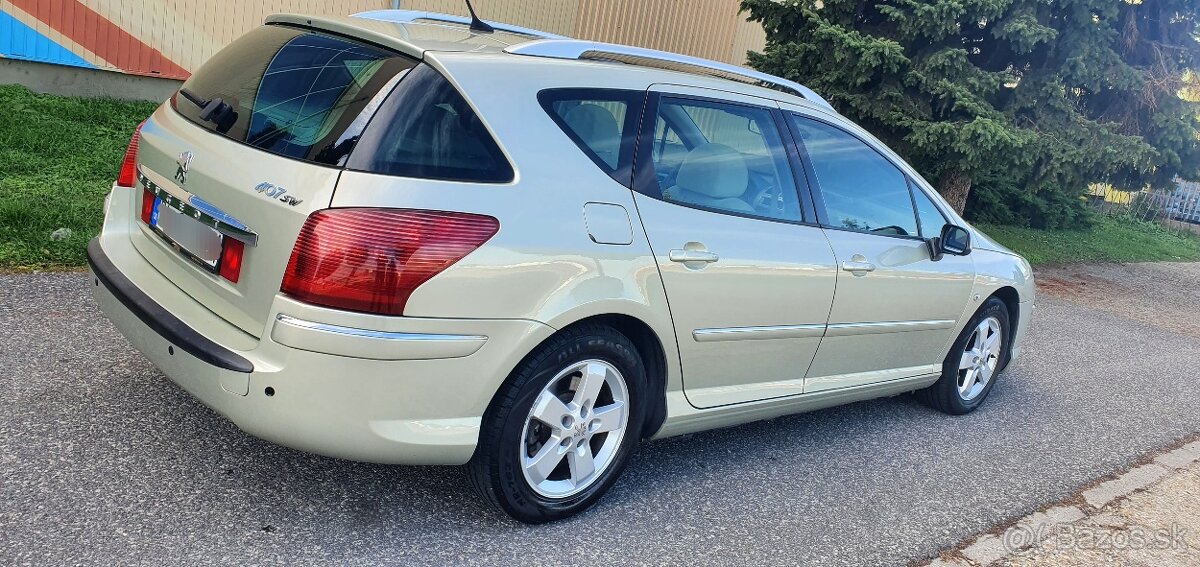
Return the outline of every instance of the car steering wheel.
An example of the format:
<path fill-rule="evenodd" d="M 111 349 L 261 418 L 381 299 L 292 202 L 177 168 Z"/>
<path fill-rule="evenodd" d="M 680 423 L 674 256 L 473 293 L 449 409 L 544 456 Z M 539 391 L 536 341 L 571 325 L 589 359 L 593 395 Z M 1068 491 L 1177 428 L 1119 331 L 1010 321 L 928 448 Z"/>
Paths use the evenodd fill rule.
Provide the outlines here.
<path fill-rule="evenodd" d="M 750 205 L 758 214 L 775 218 L 785 218 L 785 204 L 782 191 L 773 185 L 766 185 L 757 191 L 750 201 Z"/>

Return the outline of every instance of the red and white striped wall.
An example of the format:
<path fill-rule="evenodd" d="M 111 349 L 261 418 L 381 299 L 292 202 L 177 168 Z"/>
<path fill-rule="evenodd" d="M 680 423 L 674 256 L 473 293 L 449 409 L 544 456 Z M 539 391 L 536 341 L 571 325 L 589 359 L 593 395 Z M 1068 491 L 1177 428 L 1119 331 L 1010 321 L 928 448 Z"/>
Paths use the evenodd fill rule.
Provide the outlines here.
<path fill-rule="evenodd" d="M 186 79 L 192 70 L 229 42 L 260 24 L 267 15 L 283 12 L 318 14 L 345 14 L 390 7 L 389 0 L 0 0 L 0 57 L 108 70 L 132 74 L 177 79 Z"/>

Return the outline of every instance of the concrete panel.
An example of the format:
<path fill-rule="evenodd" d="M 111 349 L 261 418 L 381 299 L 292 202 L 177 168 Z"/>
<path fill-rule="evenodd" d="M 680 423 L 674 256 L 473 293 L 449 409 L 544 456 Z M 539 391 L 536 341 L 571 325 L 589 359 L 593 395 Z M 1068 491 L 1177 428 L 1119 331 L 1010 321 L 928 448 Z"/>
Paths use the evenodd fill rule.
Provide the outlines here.
<path fill-rule="evenodd" d="M 0 58 L 0 84 L 19 84 L 38 92 L 72 96 L 107 97 L 130 100 L 146 100 L 160 102 L 169 98 L 182 82 L 178 80 L 134 75 L 104 70 Z"/>

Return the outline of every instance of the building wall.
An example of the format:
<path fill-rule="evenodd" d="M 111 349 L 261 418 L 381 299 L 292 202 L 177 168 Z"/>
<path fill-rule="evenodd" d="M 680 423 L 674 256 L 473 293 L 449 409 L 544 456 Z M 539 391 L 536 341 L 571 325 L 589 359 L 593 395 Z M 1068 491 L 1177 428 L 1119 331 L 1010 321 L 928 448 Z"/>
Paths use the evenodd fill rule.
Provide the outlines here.
<path fill-rule="evenodd" d="M 0 0 L 0 57 L 121 72 L 127 74 L 182 80 L 224 45 L 261 23 L 266 15 L 281 12 L 324 14 L 346 14 L 394 6 L 393 0 Z M 738 11 L 739 0 L 474 0 L 474 4 L 481 17 L 580 38 L 642 46 L 740 64 L 745 62 L 745 51 L 761 49 L 765 39 L 759 25 L 747 22 Z M 466 15 L 464 0 L 400 0 L 401 8 Z"/>
<path fill-rule="evenodd" d="M 746 51 L 760 51 L 765 44 L 765 34 L 759 24 L 745 21 L 745 14 L 739 14 L 739 0 L 474 0 L 473 4 L 480 17 L 542 30 L 577 38 L 633 45 L 675 52 L 737 64 L 744 64 Z M 401 8 L 466 15 L 465 3 L 461 0 L 401 0 Z"/>
<path fill-rule="evenodd" d="M 390 7 L 389 0 L 0 0 L 0 57 L 101 69 L 131 74 L 178 79 L 185 79 L 192 70 L 229 42 L 260 24 L 267 15 L 280 12 L 299 12 L 317 14 L 341 14 Z"/>
<path fill-rule="evenodd" d="M 473 0 L 472 3 L 481 18 L 491 21 L 508 23 L 568 36 L 572 34 L 578 15 L 580 0 Z M 466 4 L 461 0 L 400 0 L 398 3 L 401 9 L 428 11 L 467 16 Z"/>

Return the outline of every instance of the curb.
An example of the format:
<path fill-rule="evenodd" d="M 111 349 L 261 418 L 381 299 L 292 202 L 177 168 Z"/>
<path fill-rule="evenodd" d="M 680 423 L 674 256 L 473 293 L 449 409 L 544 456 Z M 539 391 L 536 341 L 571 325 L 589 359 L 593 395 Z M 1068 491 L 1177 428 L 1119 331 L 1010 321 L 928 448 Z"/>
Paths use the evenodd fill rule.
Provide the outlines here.
<path fill-rule="evenodd" d="M 1082 491 L 1076 498 L 1068 499 L 1066 504 L 1051 507 L 1020 518 L 1002 530 L 996 529 L 963 541 L 956 547 L 931 560 L 916 562 L 912 565 L 924 567 L 984 567 L 1036 545 L 1057 525 L 1072 524 L 1096 514 L 1108 506 L 1157 483 L 1174 472 L 1200 460 L 1200 441 L 1185 441 L 1182 446 L 1158 454 L 1144 464 L 1134 467 L 1115 477 Z"/>

